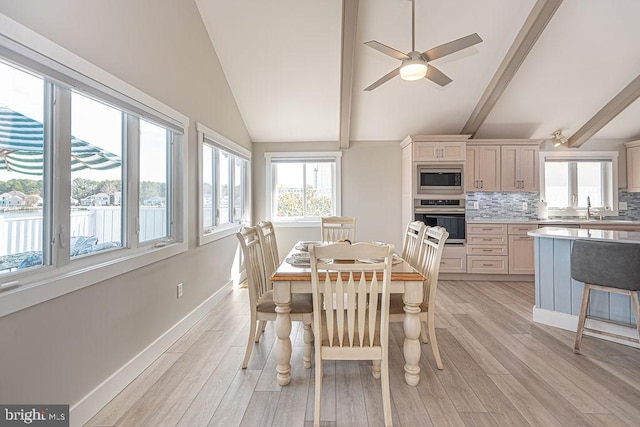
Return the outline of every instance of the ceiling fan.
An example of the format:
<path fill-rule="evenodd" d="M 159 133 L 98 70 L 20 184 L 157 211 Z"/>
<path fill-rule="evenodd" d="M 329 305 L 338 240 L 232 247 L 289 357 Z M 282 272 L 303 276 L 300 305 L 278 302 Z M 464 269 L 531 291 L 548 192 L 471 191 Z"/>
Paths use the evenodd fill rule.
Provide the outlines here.
<path fill-rule="evenodd" d="M 421 53 L 415 50 L 415 0 L 411 0 L 412 4 L 412 51 L 406 54 L 383 44 L 373 40 L 365 43 L 368 46 L 396 59 L 403 61 L 401 65 L 363 90 L 367 91 L 371 91 L 399 74 L 403 80 L 417 80 L 424 77 L 442 86 L 449 84 L 452 80 L 439 70 L 432 65 L 427 63 L 434 60 L 456 52 L 479 43 L 483 41 L 477 33 L 472 34 L 441 45 Z"/>

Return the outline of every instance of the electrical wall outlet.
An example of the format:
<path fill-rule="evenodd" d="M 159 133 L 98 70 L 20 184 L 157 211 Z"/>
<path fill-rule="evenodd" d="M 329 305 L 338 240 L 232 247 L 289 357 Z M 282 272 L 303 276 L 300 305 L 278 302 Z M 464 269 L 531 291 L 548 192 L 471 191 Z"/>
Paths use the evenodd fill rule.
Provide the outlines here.
<path fill-rule="evenodd" d="M 628 208 L 627 202 L 619 202 L 619 210 L 627 210 Z"/>
<path fill-rule="evenodd" d="M 179 283 L 177 286 L 177 298 L 181 298 L 183 295 L 183 283 Z"/>
<path fill-rule="evenodd" d="M 479 209 L 479 202 L 477 201 L 473 201 L 472 208 L 476 210 Z"/>
<path fill-rule="evenodd" d="M 523 203 L 522 201 L 522 210 L 525 211 L 528 209 L 528 204 L 525 200 Z"/>

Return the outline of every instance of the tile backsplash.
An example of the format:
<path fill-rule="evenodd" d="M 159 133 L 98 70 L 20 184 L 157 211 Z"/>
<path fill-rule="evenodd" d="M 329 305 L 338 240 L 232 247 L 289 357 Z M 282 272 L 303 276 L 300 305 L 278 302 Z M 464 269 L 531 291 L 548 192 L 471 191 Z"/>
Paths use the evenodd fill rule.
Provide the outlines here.
<path fill-rule="evenodd" d="M 471 192 L 466 194 L 466 216 L 467 220 L 474 220 L 503 218 L 524 219 L 538 219 L 539 196 L 539 192 Z M 608 217 L 608 219 L 628 220 L 640 221 L 640 193 L 630 193 L 623 189 L 619 189 L 619 202 L 627 202 L 627 210 L 619 210 L 619 216 L 613 217 Z M 478 202 L 478 209 L 473 209 L 474 202 Z M 526 209 L 523 209 L 523 205 L 526 201 Z"/>
<path fill-rule="evenodd" d="M 538 214 L 539 192 L 471 192 L 466 194 L 466 220 L 473 220 L 484 219 L 507 218 L 530 219 L 537 219 Z M 478 202 L 478 209 L 473 209 L 474 202 Z M 523 202 L 527 203 L 527 208 L 523 209 Z"/>

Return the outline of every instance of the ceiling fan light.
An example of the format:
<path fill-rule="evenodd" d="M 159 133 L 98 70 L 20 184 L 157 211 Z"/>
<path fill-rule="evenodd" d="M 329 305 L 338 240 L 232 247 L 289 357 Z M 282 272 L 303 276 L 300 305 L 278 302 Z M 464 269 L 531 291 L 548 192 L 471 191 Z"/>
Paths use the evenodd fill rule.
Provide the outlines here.
<path fill-rule="evenodd" d="M 427 68 L 427 64 L 423 61 L 405 61 L 400 69 L 400 77 L 404 80 L 418 80 L 426 76 Z"/>

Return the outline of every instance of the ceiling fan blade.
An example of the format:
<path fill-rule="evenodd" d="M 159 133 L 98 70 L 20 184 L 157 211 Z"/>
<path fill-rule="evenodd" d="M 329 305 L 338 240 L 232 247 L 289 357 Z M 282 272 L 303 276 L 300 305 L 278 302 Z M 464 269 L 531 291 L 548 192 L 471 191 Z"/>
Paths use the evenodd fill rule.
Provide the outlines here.
<path fill-rule="evenodd" d="M 400 67 L 398 67 L 387 74 L 363 90 L 367 91 L 371 91 L 389 80 L 398 75 L 399 75 Z"/>
<path fill-rule="evenodd" d="M 436 47 L 424 52 L 423 55 L 427 61 L 431 61 L 443 57 L 479 43 L 483 41 L 477 33 L 475 33 L 455 40 Z"/>
<path fill-rule="evenodd" d="M 399 60 L 410 59 L 409 56 L 401 52 L 383 44 L 373 40 L 363 43 L 366 45 L 382 53 L 392 57 Z"/>
<path fill-rule="evenodd" d="M 441 86 L 445 86 L 453 81 L 451 79 L 439 70 L 433 66 L 434 65 L 429 64 L 427 69 L 426 78 L 432 81 Z"/>

